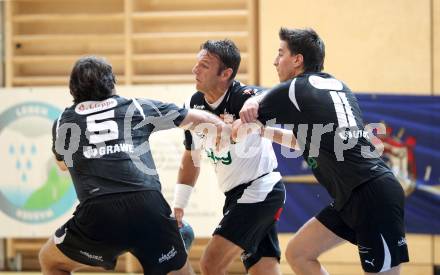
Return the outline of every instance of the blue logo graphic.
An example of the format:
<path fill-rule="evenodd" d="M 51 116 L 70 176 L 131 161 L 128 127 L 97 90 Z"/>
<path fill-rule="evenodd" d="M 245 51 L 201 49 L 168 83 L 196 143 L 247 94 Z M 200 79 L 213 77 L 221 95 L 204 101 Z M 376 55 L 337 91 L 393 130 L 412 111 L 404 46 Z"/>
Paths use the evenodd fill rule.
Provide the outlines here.
<path fill-rule="evenodd" d="M 45 222 L 53 220 L 65 214 L 76 202 L 76 194 L 69 175 L 62 173 L 57 169 L 51 150 L 51 130 L 53 121 L 57 119 L 61 112 L 57 107 L 41 102 L 27 102 L 15 105 L 0 113 L 0 152 L 2 156 L 2 164 L 0 168 L 0 173 L 4 175 L 0 181 L 0 210 L 13 219 L 32 224 Z"/>

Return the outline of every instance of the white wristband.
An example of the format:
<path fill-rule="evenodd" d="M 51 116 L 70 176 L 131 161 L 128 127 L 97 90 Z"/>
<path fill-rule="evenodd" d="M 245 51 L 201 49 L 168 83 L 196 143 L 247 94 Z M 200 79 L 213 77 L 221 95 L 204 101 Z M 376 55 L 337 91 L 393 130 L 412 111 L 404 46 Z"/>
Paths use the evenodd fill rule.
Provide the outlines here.
<path fill-rule="evenodd" d="M 193 189 L 193 186 L 177 183 L 174 190 L 174 195 L 173 208 L 184 208 L 188 205 L 189 199 Z"/>

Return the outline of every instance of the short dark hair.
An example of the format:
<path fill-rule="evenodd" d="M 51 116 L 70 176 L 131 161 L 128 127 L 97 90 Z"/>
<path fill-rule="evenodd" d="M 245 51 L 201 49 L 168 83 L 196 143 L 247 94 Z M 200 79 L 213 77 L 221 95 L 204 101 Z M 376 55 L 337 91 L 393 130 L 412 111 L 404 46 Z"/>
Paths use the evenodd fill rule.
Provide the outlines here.
<path fill-rule="evenodd" d="M 85 101 L 91 100 L 95 100 L 97 101 L 106 99 L 112 95 L 116 82 L 115 76 L 112 71 L 112 67 L 104 58 L 93 56 L 87 56 L 81 58 L 75 63 L 70 76 L 69 86 L 70 92 L 74 99 L 75 104 Z"/>
<path fill-rule="evenodd" d="M 222 40 L 208 40 L 201 45 L 200 49 L 206 50 L 209 54 L 215 54 L 220 60 L 222 64 L 219 69 L 218 74 L 220 74 L 224 69 L 231 68 L 233 72 L 232 73 L 229 79 L 230 80 L 234 79 L 238 71 L 240 65 L 241 59 L 240 53 L 238 49 L 233 41 L 228 39 Z"/>
<path fill-rule="evenodd" d="M 319 72 L 324 69 L 325 49 L 324 43 L 317 33 L 313 29 L 309 28 L 303 29 L 290 29 L 282 27 L 279 32 L 279 36 L 280 40 L 287 42 L 288 47 L 291 54 L 299 54 L 303 55 L 304 61 L 304 72 Z"/>

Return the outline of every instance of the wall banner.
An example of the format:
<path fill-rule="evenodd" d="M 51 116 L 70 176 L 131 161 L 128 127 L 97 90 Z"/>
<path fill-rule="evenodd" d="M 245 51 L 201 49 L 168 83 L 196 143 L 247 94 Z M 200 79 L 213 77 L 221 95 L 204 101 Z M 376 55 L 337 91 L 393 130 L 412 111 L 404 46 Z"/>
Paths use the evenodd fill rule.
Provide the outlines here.
<path fill-rule="evenodd" d="M 65 108 L 73 103 L 67 88 L 52 87 L 50 88 L 29 88 L 0 90 L 0 233 L 0 237 L 48 237 L 60 226 L 70 218 L 78 203 L 73 185 L 69 173 L 60 171 L 56 164 L 51 150 L 52 140 L 51 130 L 53 122 Z M 223 196 L 217 186 L 215 174 L 208 160 L 204 160 L 198 182 L 194 190 L 190 204 L 186 210 L 184 219 L 192 225 L 197 237 L 209 237 L 222 217 Z M 172 129 L 155 133 L 150 137 L 150 143 L 162 185 L 162 192 L 170 204 L 173 197 L 173 192 L 177 177 L 177 173 L 184 148 L 183 143 L 183 129 Z M 118 94 L 126 97 L 149 98 L 175 103 L 180 106 L 194 92 L 193 85 L 151 85 L 150 86 L 122 87 L 118 88 Z"/>
<path fill-rule="evenodd" d="M 440 146 L 438 141 L 440 134 L 440 96 L 406 96 L 361 94 L 357 96 L 364 118 L 364 124 L 383 122 L 386 126 L 386 134 L 381 137 L 384 148 L 383 158 L 394 172 L 405 190 L 406 196 L 405 218 L 407 231 L 411 233 L 417 233 L 440 234 Z M 283 232 L 293 232 L 298 230 L 300 226 L 331 202 L 331 198 L 323 187 L 317 184 L 308 166 L 302 158 L 287 159 L 282 156 L 281 151 L 286 149 L 274 144 L 279 161 L 279 168 L 285 179 L 287 192 L 286 207 L 281 217 L 279 229 Z"/>

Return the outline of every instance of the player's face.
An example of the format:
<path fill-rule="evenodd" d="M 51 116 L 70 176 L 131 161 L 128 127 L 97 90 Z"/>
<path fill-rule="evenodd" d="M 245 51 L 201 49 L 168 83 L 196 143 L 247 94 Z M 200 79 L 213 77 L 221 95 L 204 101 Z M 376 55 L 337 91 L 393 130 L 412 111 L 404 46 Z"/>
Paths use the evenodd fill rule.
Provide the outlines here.
<path fill-rule="evenodd" d="M 195 75 L 196 81 L 196 89 L 201 92 L 206 93 L 204 92 L 209 92 L 215 90 L 221 79 L 221 76 L 218 74 L 220 66 L 220 59 L 215 55 L 211 54 L 205 50 L 201 50 L 197 56 L 197 61 L 192 70 L 193 74 Z"/>
<path fill-rule="evenodd" d="M 298 74 L 298 55 L 292 55 L 289 49 L 286 41 L 280 41 L 280 46 L 278 50 L 278 54 L 274 61 L 274 65 L 278 73 L 279 78 L 280 82 L 283 82 L 293 78 Z"/>

